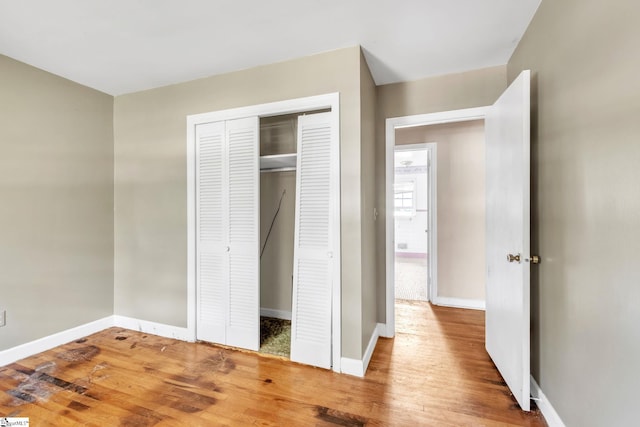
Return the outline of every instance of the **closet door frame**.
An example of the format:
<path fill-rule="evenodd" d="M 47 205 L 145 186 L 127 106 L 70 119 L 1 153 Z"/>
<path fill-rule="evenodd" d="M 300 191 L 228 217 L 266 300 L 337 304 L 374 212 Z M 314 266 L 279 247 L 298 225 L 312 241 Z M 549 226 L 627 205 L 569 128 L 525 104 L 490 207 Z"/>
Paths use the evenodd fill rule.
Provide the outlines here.
<path fill-rule="evenodd" d="M 339 93 L 328 94 L 224 110 L 187 116 L 187 289 L 188 293 L 187 304 L 187 329 L 189 337 L 195 341 L 196 337 L 197 310 L 196 305 L 196 255 L 196 169 L 195 134 L 196 126 L 200 124 L 251 117 L 265 117 L 303 112 L 330 108 L 334 127 L 339 130 Z M 334 264 L 332 271 L 332 370 L 340 373 L 341 349 L 341 263 L 339 261 Z M 330 177 L 333 190 L 332 195 L 335 199 L 334 208 L 332 214 L 332 221 L 334 225 L 332 239 L 334 243 L 333 253 L 337 261 L 341 259 L 340 244 L 340 138 L 338 130 L 336 143 L 338 147 L 333 153 L 332 163 L 338 166 Z"/>

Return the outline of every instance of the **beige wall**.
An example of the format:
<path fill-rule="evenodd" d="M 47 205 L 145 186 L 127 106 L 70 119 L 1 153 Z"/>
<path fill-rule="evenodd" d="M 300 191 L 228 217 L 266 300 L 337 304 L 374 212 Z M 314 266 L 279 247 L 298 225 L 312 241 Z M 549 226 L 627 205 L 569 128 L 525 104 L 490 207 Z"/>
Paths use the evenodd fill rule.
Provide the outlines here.
<path fill-rule="evenodd" d="M 484 300 L 485 294 L 485 153 L 484 120 L 477 120 L 457 123 L 425 126 L 400 129 L 396 131 L 396 145 L 424 143 L 437 143 L 437 288 L 439 297 Z"/>
<path fill-rule="evenodd" d="M 270 172 L 261 174 L 260 191 L 260 241 L 261 249 L 264 244 L 279 203 L 283 191 L 285 191 L 280 210 L 274 224 L 260 261 L 260 304 L 262 308 L 291 312 L 292 308 L 292 287 L 294 244 L 296 183 L 296 172 L 291 170 L 286 172 Z"/>
<path fill-rule="evenodd" d="M 187 227 L 186 200 L 186 116 L 193 114 L 335 92 L 340 92 L 341 180 L 342 273 L 343 305 L 342 328 L 342 352 L 344 357 L 361 358 L 361 280 L 360 123 L 359 46 L 313 56 L 127 95 L 116 97 L 114 110 L 115 162 L 115 314 L 184 327 L 187 321 L 186 246 Z"/>
<path fill-rule="evenodd" d="M 569 0 L 561 2 L 544 1 L 508 65 L 509 80 L 514 79 L 522 69 L 531 69 L 534 76 L 532 130 L 532 252 L 541 254 L 542 262 L 532 274 L 532 370 L 535 378 L 567 426 L 620 426 L 637 424 L 636 397 L 640 376 L 640 229 L 640 78 L 639 24 L 640 3 L 628 1 L 614 3 Z"/>
<path fill-rule="evenodd" d="M 362 267 L 362 343 L 362 354 L 366 349 L 377 323 L 376 266 L 376 219 L 373 212 L 376 207 L 376 198 L 375 139 L 376 87 L 365 59 L 361 53 L 360 61 L 361 145 L 361 187 Z"/>
<path fill-rule="evenodd" d="M 111 315 L 113 311 L 113 103 L 112 97 L 0 55 L 0 237 L 0 306 L 7 310 L 7 326 L 0 328 L 0 351 Z"/>
<path fill-rule="evenodd" d="M 377 270 L 378 322 L 386 322 L 385 243 L 385 224 L 386 220 L 385 203 L 385 123 L 387 118 L 429 113 L 490 105 L 495 102 L 506 87 L 506 66 L 498 66 L 489 68 L 431 78 L 410 82 L 379 86 L 377 90 L 376 143 L 376 172 L 377 204 L 380 214 L 377 223 Z"/>

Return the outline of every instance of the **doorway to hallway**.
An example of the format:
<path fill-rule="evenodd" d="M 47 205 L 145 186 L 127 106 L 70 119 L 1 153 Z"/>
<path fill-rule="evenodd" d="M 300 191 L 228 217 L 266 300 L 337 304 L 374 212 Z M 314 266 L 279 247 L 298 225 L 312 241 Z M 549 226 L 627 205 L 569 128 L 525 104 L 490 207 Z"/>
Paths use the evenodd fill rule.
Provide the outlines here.
<path fill-rule="evenodd" d="M 435 233 L 435 176 L 432 172 L 435 168 L 436 143 L 422 144 L 399 145 L 394 148 L 394 232 L 395 296 L 396 300 L 429 301 L 435 255 L 435 241 L 433 237 Z"/>

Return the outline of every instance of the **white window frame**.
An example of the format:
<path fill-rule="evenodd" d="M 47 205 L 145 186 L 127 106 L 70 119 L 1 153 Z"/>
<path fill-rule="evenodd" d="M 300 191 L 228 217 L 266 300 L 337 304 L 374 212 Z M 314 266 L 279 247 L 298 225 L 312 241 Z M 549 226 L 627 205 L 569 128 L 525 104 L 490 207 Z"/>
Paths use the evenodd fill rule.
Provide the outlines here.
<path fill-rule="evenodd" d="M 417 200 L 416 193 L 416 185 L 415 180 L 411 179 L 407 179 L 394 183 L 394 216 L 397 218 L 401 218 L 414 217 L 416 214 L 416 204 Z M 403 206 L 399 207 L 397 206 L 398 194 L 404 194 L 407 193 L 411 193 L 411 197 L 402 197 L 401 200 L 411 200 L 411 206 L 407 209 Z M 410 189 L 403 190 L 399 190 L 400 187 L 410 185 Z"/>

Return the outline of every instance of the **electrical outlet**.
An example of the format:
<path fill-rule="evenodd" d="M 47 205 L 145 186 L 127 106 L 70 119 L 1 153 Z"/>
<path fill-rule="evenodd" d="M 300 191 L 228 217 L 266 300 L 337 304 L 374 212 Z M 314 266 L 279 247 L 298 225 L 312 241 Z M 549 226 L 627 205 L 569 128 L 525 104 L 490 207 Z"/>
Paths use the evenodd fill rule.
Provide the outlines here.
<path fill-rule="evenodd" d="M 6 326 L 6 310 L 2 309 L 0 311 L 0 327 L 2 327 Z"/>

